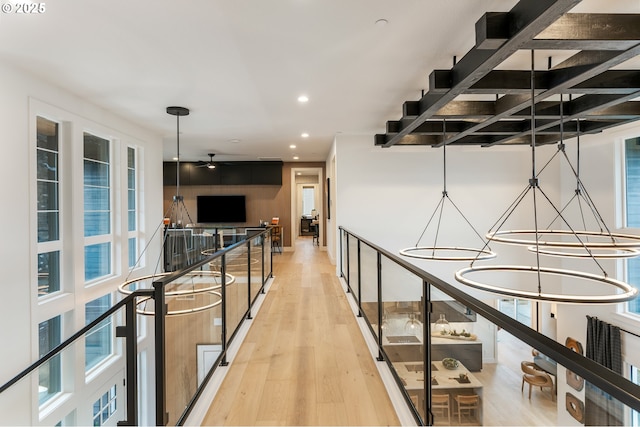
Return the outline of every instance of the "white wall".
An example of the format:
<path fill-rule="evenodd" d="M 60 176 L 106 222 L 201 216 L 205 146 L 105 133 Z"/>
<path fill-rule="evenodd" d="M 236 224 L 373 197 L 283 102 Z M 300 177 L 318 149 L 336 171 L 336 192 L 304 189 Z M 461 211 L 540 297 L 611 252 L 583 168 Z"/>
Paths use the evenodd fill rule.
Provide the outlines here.
<path fill-rule="evenodd" d="M 62 307 L 66 310 L 64 332 L 69 333 L 80 328 L 84 319 L 84 304 L 95 297 L 90 289 L 82 289 L 84 284 L 64 283 L 65 289 L 77 289 L 72 295 L 65 295 L 45 304 L 38 300 L 36 283 L 35 254 L 36 237 L 34 207 L 35 195 L 35 171 L 34 167 L 35 145 L 32 113 L 45 105 L 49 111 L 56 111 L 64 121 L 71 117 L 86 123 L 90 122 L 103 129 L 108 129 L 110 134 L 122 142 L 135 141 L 144 153 L 144 163 L 139 166 L 143 172 L 142 221 L 149 229 L 162 218 L 162 166 L 160 137 L 71 94 L 20 71 L 0 65 L 0 114 L 2 121 L 0 128 L 0 141 L 4 154 L 1 160 L 0 177 L 4 207 L 0 212 L 0 221 L 3 225 L 3 243 L 0 247 L 0 258 L 2 262 L 2 273 L 0 307 L 0 340 L 3 344 L 0 348 L 0 383 L 4 383 L 38 358 L 38 323 Z M 97 393 L 102 381 L 99 377 L 89 381 L 84 379 L 84 365 L 68 367 L 75 372 L 75 378 L 65 383 L 64 403 L 58 408 L 51 408 L 47 417 L 39 413 L 37 406 L 37 378 L 23 380 L 14 390 L 0 394 L 0 424 L 54 424 L 67 415 L 67 411 L 77 407 L 83 411 L 92 404 L 86 398 Z M 125 268 L 100 286 L 103 291 L 114 291 L 127 272 Z M 106 371 L 104 377 L 110 377 L 122 369 L 123 361 L 118 358 Z M 65 230 L 75 236 L 82 235 L 82 228 L 77 223 Z M 75 261 L 75 273 L 69 276 L 83 276 L 82 262 Z M 83 348 L 77 346 L 71 353 L 83 355 Z M 80 424 L 91 424 L 91 419 L 75 419 Z M 158 257 L 159 247 L 150 251 L 150 256 Z M 121 197 L 122 191 L 116 188 L 116 197 Z"/>
<path fill-rule="evenodd" d="M 340 135 L 336 140 L 338 186 L 337 193 L 337 220 L 340 225 L 395 253 L 401 249 L 415 245 L 441 199 L 444 185 L 442 149 L 419 147 L 394 147 L 385 149 L 374 146 L 372 136 Z M 528 146 L 483 148 L 475 147 L 447 147 L 447 191 L 450 198 L 479 233 L 483 236 L 527 186 L 531 173 L 531 152 Z M 437 245 L 465 246 L 479 248 L 484 244 L 447 200 Z M 434 262 L 410 260 L 450 283 L 456 282 L 452 273 L 469 263 Z M 533 228 L 531 205 L 523 202 L 503 228 Z M 497 264 L 518 263 L 531 258 L 527 252 L 520 253 L 512 248 L 492 243 L 491 248 L 498 253 Z M 433 245 L 438 222 L 433 219 L 420 245 Z M 538 156 L 547 158 L 555 151 L 555 147 L 538 147 Z M 546 180 L 556 181 L 557 170 L 552 167 L 545 171 Z M 558 196 L 554 186 L 547 191 L 553 199 Z"/>

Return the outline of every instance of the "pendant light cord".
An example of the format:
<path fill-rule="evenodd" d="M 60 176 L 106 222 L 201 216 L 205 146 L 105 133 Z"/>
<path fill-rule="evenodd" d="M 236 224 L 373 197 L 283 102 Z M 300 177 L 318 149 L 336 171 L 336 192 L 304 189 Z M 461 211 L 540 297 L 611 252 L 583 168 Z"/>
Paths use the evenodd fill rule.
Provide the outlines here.
<path fill-rule="evenodd" d="M 538 179 L 536 173 L 536 144 L 535 103 L 535 50 L 531 48 L 531 71 L 530 75 L 531 81 L 531 142 L 532 151 L 532 177 L 530 181 L 530 185 L 533 190 L 533 203 L 534 225 L 535 233 L 536 261 L 538 285 L 538 295 L 542 294 L 541 283 L 540 261 L 539 242 L 539 233 L 537 209 L 536 190 L 538 187 Z"/>

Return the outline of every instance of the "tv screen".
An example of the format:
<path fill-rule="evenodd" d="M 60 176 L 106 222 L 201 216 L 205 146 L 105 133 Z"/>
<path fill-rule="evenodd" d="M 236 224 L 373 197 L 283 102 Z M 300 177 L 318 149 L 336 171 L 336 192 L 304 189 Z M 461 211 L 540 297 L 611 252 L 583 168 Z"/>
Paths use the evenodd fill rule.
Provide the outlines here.
<path fill-rule="evenodd" d="M 207 195 L 205 196 L 197 196 L 197 223 L 242 223 L 246 222 L 246 216 L 245 195 Z"/>

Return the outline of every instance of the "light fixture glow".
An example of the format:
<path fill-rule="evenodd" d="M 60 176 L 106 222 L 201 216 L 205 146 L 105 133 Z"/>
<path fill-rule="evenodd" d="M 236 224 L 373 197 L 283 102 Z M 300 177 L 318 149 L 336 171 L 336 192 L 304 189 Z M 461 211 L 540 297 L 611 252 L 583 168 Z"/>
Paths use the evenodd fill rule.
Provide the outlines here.
<path fill-rule="evenodd" d="M 301 134 L 301 137 L 304 138 L 308 138 L 309 136 L 309 134 L 305 132 Z"/>
<path fill-rule="evenodd" d="M 298 102 L 303 103 L 305 103 L 309 101 L 309 99 L 307 95 L 300 95 L 298 98 Z"/>
<path fill-rule="evenodd" d="M 289 148 L 294 149 L 296 148 L 296 145 L 292 144 L 289 146 Z"/>
<path fill-rule="evenodd" d="M 294 156 L 293 159 L 295 160 L 299 160 L 299 157 L 298 156 Z"/>

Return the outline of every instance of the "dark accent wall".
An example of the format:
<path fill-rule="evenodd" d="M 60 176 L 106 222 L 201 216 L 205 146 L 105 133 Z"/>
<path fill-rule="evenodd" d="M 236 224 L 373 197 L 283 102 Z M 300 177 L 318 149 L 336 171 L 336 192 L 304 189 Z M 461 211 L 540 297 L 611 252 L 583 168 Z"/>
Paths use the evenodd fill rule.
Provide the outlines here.
<path fill-rule="evenodd" d="M 216 163 L 216 169 L 211 169 L 204 167 L 198 167 L 202 163 L 186 162 L 180 162 L 180 185 L 282 185 L 282 172 L 283 162 L 261 161 L 259 162 L 224 162 Z M 164 162 L 163 166 L 164 186 L 175 186 L 177 183 L 176 170 L 177 162 Z"/>

